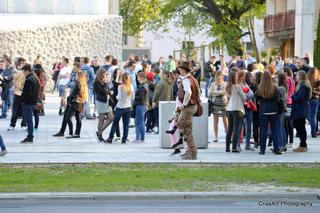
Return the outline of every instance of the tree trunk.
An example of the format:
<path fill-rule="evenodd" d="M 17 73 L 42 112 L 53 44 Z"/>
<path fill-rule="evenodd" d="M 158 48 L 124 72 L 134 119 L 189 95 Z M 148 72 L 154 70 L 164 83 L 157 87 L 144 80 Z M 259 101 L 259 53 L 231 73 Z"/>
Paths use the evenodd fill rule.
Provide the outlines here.
<path fill-rule="evenodd" d="M 260 58 L 259 51 L 258 51 L 256 39 L 254 29 L 254 18 L 252 17 L 250 17 L 248 21 L 249 23 L 249 24 L 250 38 L 253 45 L 254 51 L 256 58 L 257 63 L 260 63 Z"/>
<path fill-rule="evenodd" d="M 314 53 L 314 66 L 318 68 L 319 70 L 320 68 L 320 13 L 319 15 L 318 22 L 317 31 L 317 35 Z"/>

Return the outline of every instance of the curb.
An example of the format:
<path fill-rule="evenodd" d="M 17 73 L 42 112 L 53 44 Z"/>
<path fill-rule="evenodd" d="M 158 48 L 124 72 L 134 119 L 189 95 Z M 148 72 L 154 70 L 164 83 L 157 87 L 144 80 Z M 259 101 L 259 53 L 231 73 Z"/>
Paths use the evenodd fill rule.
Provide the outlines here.
<path fill-rule="evenodd" d="M 67 193 L 63 192 L 59 193 L 52 193 L 46 192 L 44 193 L 0 193 L 0 201 L 3 200 L 60 200 L 64 199 L 75 200 L 113 200 L 117 199 L 128 200 L 149 200 L 153 199 L 168 200 L 176 199 L 180 200 L 187 199 L 221 199 L 238 200 L 242 199 L 261 200 L 279 200 L 284 199 L 295 200 L 320 201 L 320 194 L 316 193 L 279 193 L 235 192 L 121 192 L 99 193 L 79 193 L 73 192 Z"/>

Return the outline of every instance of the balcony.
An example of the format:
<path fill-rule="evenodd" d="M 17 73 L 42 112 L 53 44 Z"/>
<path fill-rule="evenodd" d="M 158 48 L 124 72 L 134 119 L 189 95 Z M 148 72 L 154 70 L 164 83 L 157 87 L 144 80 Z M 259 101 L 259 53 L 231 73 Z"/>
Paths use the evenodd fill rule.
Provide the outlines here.
<path fill-rule="evenodd" d="M 265 16 L 264 21 L 264 32 L 267 33 L 279 32 L 282 31 L 291 30 L 295 28 L 295 11 L 293 10 L 288 11 L 283 13 L 278 13 L 274 15 L 271 15 Z"/>

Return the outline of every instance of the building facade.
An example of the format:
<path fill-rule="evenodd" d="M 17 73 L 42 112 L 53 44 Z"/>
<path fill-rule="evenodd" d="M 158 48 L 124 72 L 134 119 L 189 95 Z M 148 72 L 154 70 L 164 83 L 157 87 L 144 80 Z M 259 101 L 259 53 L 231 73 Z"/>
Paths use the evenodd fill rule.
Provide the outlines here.
<path fill-rule="evenodd" d="M 267 49 L 280 48 L 282 58 L 283 57 L 292 57 L 294 56 L 303 57 L 305 53 L 310 53 L 313 57 L 314 48 L 314 44 L 316 37 L 316 28 L 319 15 L 320 1 L 318 0 L 266 0 L 266 15 L 264 21 L 264 30 L 266 38 L 266 45 Z"/>

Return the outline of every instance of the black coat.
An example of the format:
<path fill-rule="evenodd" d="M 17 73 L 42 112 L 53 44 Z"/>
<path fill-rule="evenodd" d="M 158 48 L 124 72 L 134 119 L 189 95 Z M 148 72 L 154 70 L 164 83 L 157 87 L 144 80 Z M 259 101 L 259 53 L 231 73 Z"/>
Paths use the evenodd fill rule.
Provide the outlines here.
<path fill-rule="evenodd" d="M 96 81 L 95 81 L 93 85 L 94 91 L 96 95 L 96 100 L 97 100 L 101 102 L 106 103 L 108 100 L 109 95 L 109 91 L 108 84 L 103 84 L 103 86 L 100 82 Z"/>
<path fill-rule="evenodd" d="M 80 83 L 77 81 L 75 81 L 75 85 L 74 88 L 70 94 L 67 99 L 68 103 L 76 103 L 77 96 L 80 94 Z"/>
<path fill-rule="evenodd" d="M 22 93 L 21 97 L 22 101 L 22 103 L 29 105 L 37 105 L 38 101 L 40 87 L 39 80 L 35 77 L 33 73 L 30 73 L 26 78 Z"/>

